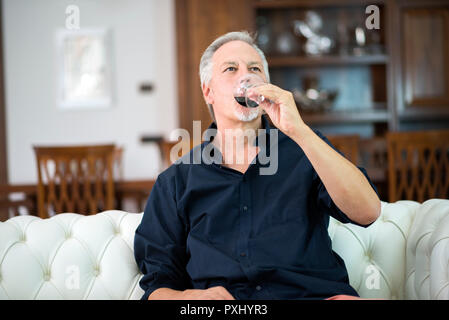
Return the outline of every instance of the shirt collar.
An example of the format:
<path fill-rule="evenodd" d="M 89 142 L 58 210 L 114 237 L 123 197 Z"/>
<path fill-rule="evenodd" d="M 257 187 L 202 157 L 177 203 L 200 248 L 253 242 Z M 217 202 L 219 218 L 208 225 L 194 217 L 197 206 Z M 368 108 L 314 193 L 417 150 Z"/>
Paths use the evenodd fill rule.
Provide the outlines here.
<path fill-rule="evenodd" d="M 262 152 L 266 150 L 269 157 L 270 151 L 270 145 L 274 146 L 270 141 L 270 130 L 272 129 L 266 116 L 262 114 L 261 118 L 262 126 L 263 131 L 258 131 L 258 135 L 256 137 L 255 141 L 255 145 L 260 147 Z M 214 146 L 210 149 L 210 155 L 206 152 L 203 156 L 211 163 L 216 163 L 220 164 L 222 160 L 220 151 Z M 212 142 L 216 134 L 217 133 L 210 135 L 210 139 L 207 141 L 205 141 L 202 148 L 199 148 L 198 152 L 202 152 L 202 149 L 204 148 Z M 217 131 L 217 126 L 215 122 L 212 122 L 208 128 L 208 129 Z M 265 139 L 262 138 L 262 145 L 259 145 L 259 138 L 261 135 L 265 135 Z"/>

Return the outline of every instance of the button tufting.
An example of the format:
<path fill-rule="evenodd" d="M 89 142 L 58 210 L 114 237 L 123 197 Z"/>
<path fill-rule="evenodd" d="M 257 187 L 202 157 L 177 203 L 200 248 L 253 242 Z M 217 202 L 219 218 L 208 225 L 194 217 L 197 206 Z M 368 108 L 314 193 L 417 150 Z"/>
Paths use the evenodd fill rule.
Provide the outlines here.
<path fill-rule="evenodd" d="M 366 251 L 365 253 L 365 257 L 366 256 L 368 260 L 371 260 L 372 256 L 371 258 L 371 252 L 370 251 Z"/>
<path fill-rule="evenodd" d="M 95 266 L 94 269 L 94 271 L 93 272 L 95 276 L 97 276 L 101 273 L 100 272 L 99 266 Z"/>
<path fill-rule="evenodd" d="M 49 281 L 51 277 L 50 272 L 51 271 L 47 271 L 45 272 L 43 277 L 45 281 Z"/>

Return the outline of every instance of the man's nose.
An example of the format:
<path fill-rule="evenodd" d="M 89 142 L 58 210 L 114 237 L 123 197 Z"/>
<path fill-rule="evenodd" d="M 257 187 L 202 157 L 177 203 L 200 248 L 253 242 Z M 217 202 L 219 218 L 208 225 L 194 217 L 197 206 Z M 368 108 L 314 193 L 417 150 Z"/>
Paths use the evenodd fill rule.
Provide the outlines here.
<path fill-rule="evenodd" d="M 248 78 L 245 78 L 245 76 L 251 73 L 247 70 L 239 70 L 239 72 L 237 76 L 238 76 L 238 79 L 240 79 L 240 83 L 244 82 L 248 82 Z"/>

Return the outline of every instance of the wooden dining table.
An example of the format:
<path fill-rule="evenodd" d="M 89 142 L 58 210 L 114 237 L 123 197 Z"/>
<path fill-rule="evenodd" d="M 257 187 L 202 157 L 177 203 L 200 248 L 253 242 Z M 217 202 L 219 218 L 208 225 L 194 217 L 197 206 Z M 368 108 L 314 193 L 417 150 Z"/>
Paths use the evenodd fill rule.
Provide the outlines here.
<path fill-rule="evenodd" d="M 32 215 L 37 215 L 37 184 L 0 184 L 0 221 L 5 221 L 11 217 L 11 211 L 13 216 L 23 214 L 23 209 Z M 145 180 L 123 180 L 115 181 L 114 184 L 116 203 L 116 209 L 121 210 L 125 208 L 126 203 L 132 202 L 137 212 L 142 212 L 144 209 L 144 204 L 150 193 L 155 181 L 154 179 L 147 179 Z"/>

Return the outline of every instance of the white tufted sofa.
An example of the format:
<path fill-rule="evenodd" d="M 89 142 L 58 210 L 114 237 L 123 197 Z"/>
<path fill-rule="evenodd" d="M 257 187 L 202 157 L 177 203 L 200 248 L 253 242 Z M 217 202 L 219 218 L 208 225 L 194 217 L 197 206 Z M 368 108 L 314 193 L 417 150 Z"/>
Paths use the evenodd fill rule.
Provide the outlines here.
<path fill-rule="evenodd" d="M 144 294 L 138 284 L 141 276 L 134 260 L 133 249 L 134 232 L 143 215 L 116 211 L 107 211 L 93 216 L 84 216 L 70 213 L 60 214 L 45 220 L 32 216 L 18 216 L 0 224 L 0 299 L 138 299 Z M 376 222 L 366 229 L 353 225 L 344 225 L 332 219 L 329 227 L 334 249 L 345 261 L 349 274 L 351 284 L 362 297 L 394 299 L 449 299 L 449 200 L 434 199 L 421 203 L 411 201 L 399 201 L 395 203 L 382 202 L 382 215 Z"/>

